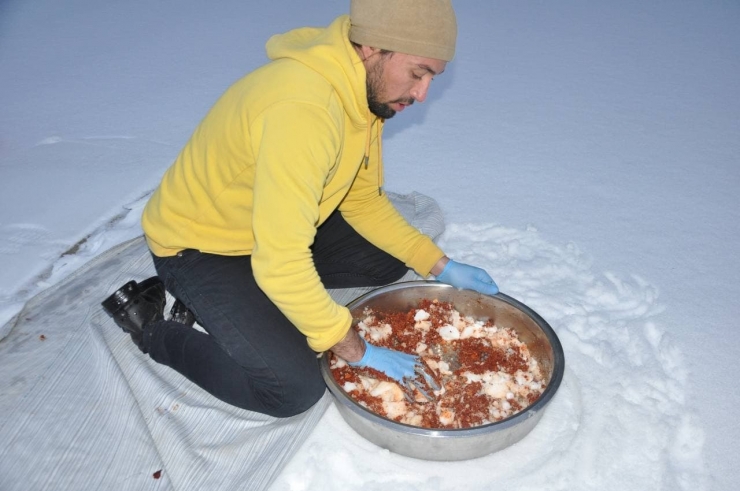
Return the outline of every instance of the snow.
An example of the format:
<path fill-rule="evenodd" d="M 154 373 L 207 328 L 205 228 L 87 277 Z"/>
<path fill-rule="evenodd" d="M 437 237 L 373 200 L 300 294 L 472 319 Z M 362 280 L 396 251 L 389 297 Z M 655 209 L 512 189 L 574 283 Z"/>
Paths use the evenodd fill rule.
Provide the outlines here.
<path fill-rule="evenodd" d="M 457 57 L 434 83 L 429 98 L 388 122 L 385 147 L 387 189 L 402 192 L 416 190 L 435 197 L 445 212 L 448 228 L 441 242 L 451 257 L 487 268 L 504 292 L 533 307 L 553 326 L 564 345 L 567 367 L 562 387 L 535 430 L 514 447 L 468 462 L 430 463 L 393 455 L 356 436 L 332 407 L 295 458 L 273 484 L 272 490 L 335 489 L 597 489 L 732 489 L 740 477 L 732 451 L 740 433 L 734 418 L 740 399 L 733 380 L 740 369 L 738 250 L 740 235 L 740 5 L 716 0 L 589 2 L 584 0 L 496 2 L 457 0 L 460 31 Z M 348 9 L 346 0 L 253 2 L 133 1 L 111 5 L 90 0 L 21 2 L 9 0 L 0 7 L 0 326 L 14 315 L 25 301 L 110 247 L 140 234 L 139 215 L 149 193 L 212 103 L 230 83 L 265 61 L 263 46 L 269 35 L 304 25 L 324 25 Z"/>

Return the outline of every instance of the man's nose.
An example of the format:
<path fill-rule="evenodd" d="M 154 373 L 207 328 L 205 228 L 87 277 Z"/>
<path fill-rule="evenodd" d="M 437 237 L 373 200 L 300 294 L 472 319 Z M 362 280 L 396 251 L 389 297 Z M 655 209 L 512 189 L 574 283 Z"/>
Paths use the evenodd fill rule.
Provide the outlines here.
<path fill-rule="evenodd" d="M 422 80 L 414 86 L 411 92 L 411 96 L 418 102 L 423 103 L 427 96 L 431 80 Z"/>

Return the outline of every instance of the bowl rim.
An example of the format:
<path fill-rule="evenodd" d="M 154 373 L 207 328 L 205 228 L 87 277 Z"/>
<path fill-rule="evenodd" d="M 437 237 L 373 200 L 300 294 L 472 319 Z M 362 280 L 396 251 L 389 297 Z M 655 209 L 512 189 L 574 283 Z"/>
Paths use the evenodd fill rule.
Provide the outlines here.
<path fill-rule="evenodd" d="M 322 353 L 319 360 L 322 375 L 335 400 L 354 413 L 379 425 L 394 429 L 402 427 L 406 433 L 422 435 L 427 437 L 462 438 L 470 437 L 496 429 L 504 429 L 518 425 L 522 421 L 532 417 L 547 406 L 561 384 L 565 368 L 565 361 L 562 345 L 554 330 L 539 314 L 525 304 L 503 293 L 500 292 L 494 295 L 477 294 L 495 298 L 516 308 L 532 319 L 543 332 L 547 338 L 553 351 L 553 371 L 547 387 L 536 401 L 515 414 L 500 421 L 468 428 L 425 428 L 395 421 L 379 415 L 361 405 L 346 393 L 334 378 L 329 367 L 327 352 Z M 446 289 L 455 287 L 435 281 L 421 280 L 396 283 L 377 288 L 358 297 L 346 305 L 351 310 L 367 298 L 392 291 L 414 287 L 434 287 Z"/>

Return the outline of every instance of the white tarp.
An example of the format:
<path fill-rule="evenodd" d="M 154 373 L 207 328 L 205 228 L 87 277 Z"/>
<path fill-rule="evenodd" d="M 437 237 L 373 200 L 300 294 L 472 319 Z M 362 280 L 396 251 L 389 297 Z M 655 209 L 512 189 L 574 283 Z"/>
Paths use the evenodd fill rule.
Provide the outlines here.
<path fill-rule="evenodd" d="M 265 490 L 312 431 L 331 401 L 329 393 L 309 411 L 291 418 L 278 419 L 232 407 L 214 398 L 179 374 L 144 355 L 101 309 L 99 302 L 131 278 L 139 281 L 156 274 L 142 236 L 103 253 L 65 280 L 34 297 L 2 332 L 10 332 L 0 343 L 0 490 L 30 490 L 80 491 L 85 490 Z M 390 196 L 400 211 L 418 228 L 436 239 L 444 230 L 442 215 L 435 201 L 417 193 Z M 345 304 L 370 289 L 356 289 L 331 292 L 336 301 Z"/>

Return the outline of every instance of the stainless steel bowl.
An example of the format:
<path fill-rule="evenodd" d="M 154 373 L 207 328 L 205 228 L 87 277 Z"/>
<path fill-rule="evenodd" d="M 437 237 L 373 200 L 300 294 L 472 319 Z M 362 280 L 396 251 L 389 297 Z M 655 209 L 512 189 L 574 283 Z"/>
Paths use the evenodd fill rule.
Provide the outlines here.
<path fill-rule="evenodd" d="M 492 320 L 497 326 L 513 328 L 546 373 L 547 386 L 539 399 L 519 413 L 496 423 L 465 429 L 427 429 L 399 423 L 373 413 L 356 402 L 339 386 L 330 371 L 327 356 L 322 357 L 320 364 L 322 375 L 344 420 L 359 434 L 374 444 L 398 454 L 425 460 L 446 461 L 465 460 L 480 457 L 507 447 L 519 441 L 530 432 L 541 418 L 546 407 L 556 393 L 564 373 L 564 357 L 561 344 L 551 327 L 535 312 L 520 302 L 502 293 L 492 296 L 483 295 L 469 290 L 460 290 L 437 282 L 416 281 L 395 284 L 380 288 L 358 298 L 348 305 L 355 323 L 364 318 L 363 311 L 367 307 L 377 311 L 392 312 L 404 312 L 416 307 L 421 299 L 435 299 L 452 303 L 460 313 L 482 320 Z"/>

